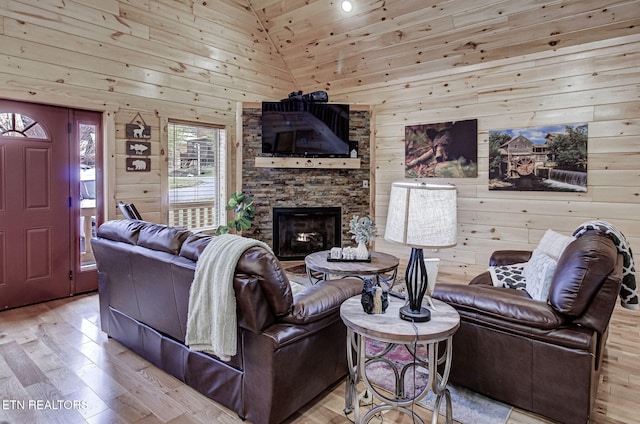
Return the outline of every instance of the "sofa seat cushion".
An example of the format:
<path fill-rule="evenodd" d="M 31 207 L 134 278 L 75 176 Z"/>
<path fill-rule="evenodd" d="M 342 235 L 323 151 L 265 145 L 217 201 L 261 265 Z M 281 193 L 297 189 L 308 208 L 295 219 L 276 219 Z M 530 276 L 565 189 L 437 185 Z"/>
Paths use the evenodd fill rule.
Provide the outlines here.
<path fill-rule="evenodd" d="M 559 327 L 564 321 L 563 316 L 545 303 L 531 299 L 527 293 L 521 290 L 510 289 L 481 285 L 467 285 L 444 283 L 438 283 L 434 292 L 434 297 L 451 305 L 459 311 L 466 311 L 487 316 L 492 316 L 500 320 L 507 321 L 540 329 L 553 329 Z"/>
<path fill-rule="evenodd" d="M 595 340 L 595 333 L 589 328 L 568 324 L 564 318 L 548 304 L 530 299 L 526 292 L 519 290 L 493 287 L 489 285 L 477 285 L 473 286 L 460 284 L 440 283 L 435 286 L 434 298 L 447 302 L 459 312 L 462 322 L 488 328 L 499 333 L 506 333 L 529 339 L 573 349 L 593 351 Z"/>
<path fill-rule="evenodd" d="M 514 322 L 505 321 L 498 318 L 490 317 L 483 315 L 479 315 L 460 310 L 461 324 L 462 327 L 473 326 L 487 330 L 505 337 L 504 341 L 514 336 L 515 337 L 533 344 L 552 346 L 557 346 L 568 349 L 573 349 L 584 352 L 588 352 L 595 354 L 598 337 L 591 329 L 572 325 L 564 325 L 554 329 L 546 329 L 534 328 Z M 454 342 L 456 337 L 464 337 L 460 332 L 460 336 L 457 332 L 454 336 Z"/>

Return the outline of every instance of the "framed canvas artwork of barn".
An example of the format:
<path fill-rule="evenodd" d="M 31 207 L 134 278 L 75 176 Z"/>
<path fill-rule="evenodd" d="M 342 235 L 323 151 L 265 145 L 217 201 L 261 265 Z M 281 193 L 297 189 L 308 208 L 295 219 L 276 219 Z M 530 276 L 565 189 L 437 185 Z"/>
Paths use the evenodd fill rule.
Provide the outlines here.
<path fill-rule="evenodd" d="M 587 192 L 587 154 L 588 124 L 578 123 L 489 131 L 489 190 Z"/>

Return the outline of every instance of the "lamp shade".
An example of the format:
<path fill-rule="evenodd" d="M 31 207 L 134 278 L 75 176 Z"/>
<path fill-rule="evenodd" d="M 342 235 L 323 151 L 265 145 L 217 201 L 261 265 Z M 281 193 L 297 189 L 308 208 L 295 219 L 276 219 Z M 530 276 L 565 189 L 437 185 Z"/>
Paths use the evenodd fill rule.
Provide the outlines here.
<path fill-rule="evenodd" d="M 455 246 L 457 239 L 457 226 L 456 209 L 457 205 L 456 188 L 452 185 L 444 185 L 420 183 L 397 182 L 392 184 L 384 239 L 389 241 L 396 242 L 415 247 L 440 248 Z"/>

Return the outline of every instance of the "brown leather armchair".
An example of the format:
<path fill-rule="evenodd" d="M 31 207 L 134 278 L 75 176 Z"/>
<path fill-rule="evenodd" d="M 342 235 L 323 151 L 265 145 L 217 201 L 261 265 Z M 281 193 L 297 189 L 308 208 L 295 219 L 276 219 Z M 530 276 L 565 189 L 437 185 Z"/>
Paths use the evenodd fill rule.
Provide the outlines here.
<path fill-rule="evenodd" d="M 547 302 L 532 299 L 526 291 L 493 286 L 490 272 L 482 273 L 473 279 L 469 285 L 438 283 L 433 296 L 452 305 L 461 315 L 461 326 L 453 339 L 453 363 L 449 381 L 500 401 L 566 423 L 585 423 L 589 421 L 596 393 L 608 331 L 609 321 L 620 290 L 623 268 L 623 259 L 612 242 L 604 233 L 590 232 L 570 243 L 559 258 L 551 284 Z M 527 251 L 495 251 L 490 260 L 490 265 L 495 266 L 526 262 L 532 254 Z"/>

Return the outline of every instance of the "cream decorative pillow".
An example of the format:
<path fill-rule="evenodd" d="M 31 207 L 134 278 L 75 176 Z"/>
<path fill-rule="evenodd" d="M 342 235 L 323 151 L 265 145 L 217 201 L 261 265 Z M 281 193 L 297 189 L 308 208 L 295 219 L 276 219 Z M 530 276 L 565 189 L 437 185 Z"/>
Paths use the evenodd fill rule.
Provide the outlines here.
<path fill-rule="evenodd" d="M 568 245 L 577 238 L 563 235 L 548 228 L 543 236 L 528 262 L 504 266 L 488 267 L 494 286 L 525 290 L 535 300 L 547 302 L 551 283 L 557 266 L 557 262 Z"/>
<path fill-rule="evenodd" d="M 525 277 L 526 287 L 525 289 L 532 298 L 539 301 L 547 302 L 551 283 L 556 269 L 557 262 L 551 257 L 539 249 L 535 249 L 529 261 L 525 264 L 522 275 Z"/>
<path fill-rule="evenodd" d="M 558 261 L 564 250 L 570 243 L 576 239 L 575 237 L 563 235 L 550 229 L 548 229 L 543 236 L 536 249 L 540 250 L 554 260 Z"/>

